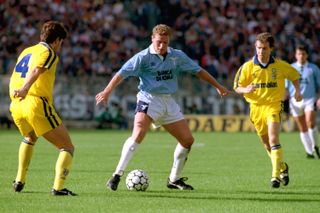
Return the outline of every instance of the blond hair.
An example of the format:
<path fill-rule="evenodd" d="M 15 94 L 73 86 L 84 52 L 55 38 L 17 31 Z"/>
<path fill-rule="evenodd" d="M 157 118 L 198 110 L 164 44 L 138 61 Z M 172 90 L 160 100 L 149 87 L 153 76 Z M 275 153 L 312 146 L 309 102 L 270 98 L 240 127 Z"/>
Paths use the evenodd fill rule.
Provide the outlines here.
<path fill-rule="evenodd" d="M 170 36 L 171 34 L 171 28 L 168 26 L 164 24 L 161 24 L 157 25 L 153 28 L 152 33 L 153 36 L 157 34 L 160 35 Z"/>
<path fill-rule="evenodd" d="M 259 41 L 263 43 L 268 42 L 271 49 L 272 47 L 273 49 L 275 41 L 271 33 L 267 32 L 263 32 L 265 33 L 261 33 L 257 35 L 256 40 L 257 41 Z"/>

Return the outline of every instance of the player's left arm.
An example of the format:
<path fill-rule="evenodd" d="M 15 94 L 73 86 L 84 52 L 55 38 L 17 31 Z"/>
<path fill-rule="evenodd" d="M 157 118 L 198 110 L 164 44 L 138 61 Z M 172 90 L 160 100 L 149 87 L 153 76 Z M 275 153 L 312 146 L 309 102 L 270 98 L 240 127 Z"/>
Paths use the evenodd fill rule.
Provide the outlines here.
<path fill-rule="evenodd" d="M 189 57 L 182 51 L 180 49 L 179 51 L 177 51 L 178 56 L 179 56 L 178 68 L 180 72 L 188 72 L 192 74 L 195 74 L 198 78 L 207 82 L 213 86 L 213 88 L 214 86 L 221 97 L 226 96 L 232 92 L 230 91 L 223 86 L 218 82 L 217 83 L 216 79 L 205 70 L 202 68 Z"/>
<path fill-rule="evenodd" d="M 30 72 L 30 73 L 27 77 L 23 85 L 20 89 L 15 89 L 13 92 L 13 97 L 19 97 L 20 99 L 20 101 L 24 99 L 28 93 L 29 90 L 33 84 L 38 78 L 41 74 L 47 70 L 46 68 L 36 67 Z"/>
<path fill-rule="evenodd" d="M 226 96 L 232 92 L 230 91 L 219 83 L 216 79 L 205 70 L 203 69 L 201 69 L 196 75 L 198 78 L 207 82 L 217 89 L 218 92 L 220 96 Z"/>

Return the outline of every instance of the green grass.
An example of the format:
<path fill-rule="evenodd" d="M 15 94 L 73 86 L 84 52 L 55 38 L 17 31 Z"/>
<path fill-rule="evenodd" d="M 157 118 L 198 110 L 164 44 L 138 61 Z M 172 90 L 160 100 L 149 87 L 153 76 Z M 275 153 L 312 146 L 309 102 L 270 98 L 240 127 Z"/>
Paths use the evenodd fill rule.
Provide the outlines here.
<path fill-rule="evenodd" d="M 105 183 L 117 165 L 123 142 L 131 133 L 124 131 L 99 131 L 93 130 L 71 131 L 71 136 L 76 149 L 71 173 L 65 186 L 80 195 L 76 197 L 53 197 L 49 193 L 53 183 L 55 163 L 58 153 L 51 145 L 41 138 L 37 143 L 28 174 L 25 189 L 20 193 L 13 193 L 11 184 L 16 174 L 18 149 L 21 137 L 16 130 L 0 130 L 0 212 L 128 212 L 259 212 L 319 212 L 320 202 L 320 160 L 309 160 L 305 158 L 302 146 L 299 141 L 298 133 L 282 134 L 281 139 L 285 157 L 290 167 L 290 185 L 277 189 L 271 189 L 269 185 L 271 173 L 271 163 L 257 137 L 254 133 L 194 133 L 196 142 L 189 156 L 183 175 L 189 177 L 188 183 L 195 187 L 195 191 L 174 191 L 166 188 L 166 181 L 171 168 L 173 151 L 175 146 L 175 141 L 168 133 L 160 132 L 149 132 L 147 136 L 129 165 L 127 171 L 139 168 L 147 171 L 150 177 L 151 182 L 147 192 L 136 192 L 128 191 L 125 186 L 125 177 L 120 183 L 118 190 L 114 192 L 106 189 Z"/>

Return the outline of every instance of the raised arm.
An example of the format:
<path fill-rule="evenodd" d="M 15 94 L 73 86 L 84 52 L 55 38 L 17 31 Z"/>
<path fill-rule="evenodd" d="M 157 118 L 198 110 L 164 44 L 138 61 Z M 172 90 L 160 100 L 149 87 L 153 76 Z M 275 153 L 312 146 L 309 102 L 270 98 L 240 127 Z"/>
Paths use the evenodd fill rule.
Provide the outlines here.
<path fill-rule="evenodd" d="M 105 103 L 107 102 L 109 97 L 111 93 L 116 87 L 116 86 L 120 84 L 123 79 L 123 77 L 119 74 L 117 73 L 111 80 L 105 88 L 104 90 L 97 94 L 95 98 L 96 100 L 96 105 L 100 104 L 101 102 Z"/>

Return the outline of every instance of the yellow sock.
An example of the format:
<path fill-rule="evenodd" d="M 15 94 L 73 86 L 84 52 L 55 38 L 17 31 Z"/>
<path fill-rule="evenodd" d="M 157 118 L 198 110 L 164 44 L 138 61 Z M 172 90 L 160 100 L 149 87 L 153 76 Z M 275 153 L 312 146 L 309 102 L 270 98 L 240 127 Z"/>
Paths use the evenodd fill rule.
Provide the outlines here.
<path fill-rule="evenodd" d="M 283 152 L 281 146 L 282 145 L 276 145 L 272 147 L 271 153 L 272 171 L 272 177 L 276 177 L 279 178 L 280 174 L 280 170 L 282 162 L 283 156 Z"/>
<path fill-rule="evenodd" d="M 32 157 L 33 151 L 33 144 L 32 144 L 27 141 L 26 142 L 22 141 L 24 142 L 21 142 L 19 150 L 19 159 L 18 170 L 17 175 L 15 181 L 17 182 L 21 181 L 19 182 L 25 183 L 26 173 L 30 162 Z M 29 143 L 26 143 L 27 142 Z"/>
<path fill-rule="evenodd" d="M 282 161 L 280 164 L 280 172 L 282 172 L 287 169 L 287 168 L 284 162 Z M 270 158 L 271 160 L 271 155 L 270 151 L 266 150 L 268 155 Z"/>
<path fill-rule="evenodd" d="M 284 162 L 282 160 L 280 167 L 280 172 L 282 172 L 287 169 L 287 168 Z"/>
<path fill-rule="evenodd" d="M 69 152 L 65 151 L 61 151 L 57 160 L 56 164 L 55 173 L 56 171 L 55 178 L 53 188 L 56 190 L 60 190 L 64 188 L 64 183 L 66 178 L 69 173 L 69 168 L 70 170 L 72 160 L 72 156 Z"/>

